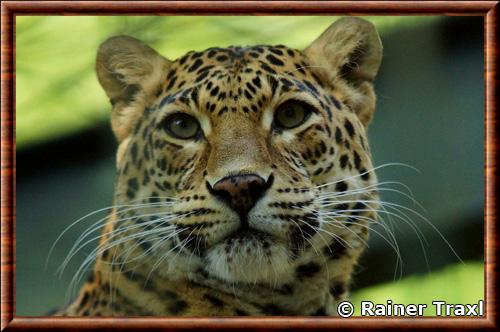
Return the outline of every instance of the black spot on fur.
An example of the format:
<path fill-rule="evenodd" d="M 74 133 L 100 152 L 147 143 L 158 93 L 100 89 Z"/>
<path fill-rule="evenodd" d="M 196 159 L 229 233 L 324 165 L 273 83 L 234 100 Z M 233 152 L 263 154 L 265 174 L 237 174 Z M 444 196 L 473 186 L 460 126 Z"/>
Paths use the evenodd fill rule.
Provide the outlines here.
<path fill-rule="evenodd" d="M 332 296 L 337 299 L 341 296 L 346 293 L 347 289 L 345 284 L 341 282 L 336 282 L 338 283 L 334 283 L 330 288 L 329 291 Z"/>
<path fill-rule="evenodd" d="M 270 47 L 268 50 L 273 53 L 279 56 L 283 55 L 285 53 L 279 49 L 277 47 L 286 48 L 282 45 L 279 45 L 276 47 Z"/>
<path fill-rule="evenodd" d="M 317 169 L 313 174 L 313 176 L 317 176 L 323 172 L 323 167 L 322 169 L 321 167 Z"/>
<path fill-rule="evenodd" d="M 132 158 L 132 161 L 135 163 L 137 159 L 138 149 L 137 144 L 138 143 L 134 142 L 131 147 L 130 149 L 130 153 Z"/>
<path fill-rule="evenodd" d="M 199 89 L 195 88 L 191 91 L 191 100 L 193 100 L 195 104 L 195 105 L 198 109 L 199 105 L 198 98 L 198 90 Z"/>
<path fill-rule="evenodd" d="M 316 234 L 318 225 L 317 216 L 311 213 L 303 216 L 295 215 L 289 215 L 283 214 L 273 215 L 273 217 L 278 218 L 282 220 L 289 221 L 296 225 L 291 235 L 292 242 L 296 245 L 299 246 L 305 243 L 308 238 L 310 238 Z"/>
<path fill-rule="evenodd" d="M 329 257 L 329 259 L 334 260 L 339 258 L 345 255 L 347 250 L 347 249 L 341 241 L 337 240 L 333 240 L 331 244 L 325 247 L 324 246 L 323 252 L 325 255 Z"/>
<path fill-rule="evenodd" d="M 177 76 L 174 76 L 169 82 L 166 88 L 166 91 L 170 90 L 174 85 L 177 79 Z"/>
<path fill-rule="evenodd" d="M 348 133 L 351 138 L 353 138 L 354 134 L 354 129 L 352 124 L 347 118 L 344 123 L 344 126 Z"/>
<path fill-rule="evenodd" d="M 274 95 L 278 86 L 278 82 L 274 76 L 272 76 L 268 75 L 268 81 L 271 87 L 271 91 L 273 95 Z"/>
<path fill-rule="evenodd" d="M 228 112 L 229 108 L 228 110 L 228 107 L 224 106 L 218 113 L 219 116 L 223 115 L 224 113 Z"/>
<path fill-rule="evenodd" d="M 270 66 L 263 62 L 261 64 L 261 68 L 265 71 L 269 73 L 274 75 L 275 73 L 276 75 L 276 71 L 271 68 Z"/>
<path fill-rule="evenodd" d="M 355 204 L 352 210 L 353 210 L 351 214 L 353 215 L 357 215 L 361 213 L 359 212 L 364 212 L 364 211 L 367 207 L 367 205 L 366 204 L 362 202 L 359 202 Z"/>
<path fill-rule="evenodd" d="M 204 71 L 200 74 L 199 74 L 195 80 L 195 82 L 200 82 L 208 76 L 209 72 L 208 69 L 207 71 Z"/>
<path fill-rule="evenodd" d="M 360 169 L 361 178 L 365 181 L 369 180 L 370 176 L 369 172 L 364 168 Z"/>
<path fill-rule="evenodd" d="M 346 156 L 345 154 L 340 157 L 340 166 L 342 169 L 346 168 L 349 158 L 347 154 Z"/>
<path fill-rule="evenodd" d="M 180 66 L 181 65 L 185 64 L 188 58 L 188 56 L 186 55 L 181 58 L 179 64 L 180 62 Z"/>
<path fill-rule="evenodd" d="M 225 55 L 220 55 L 216 57 L 216 60 L 220 62 L 223 62 L 228 60 L 228 57 Z"/>
<path fill-rule="evenodd" d="M 195 52 L 191 54 L 191 58 L 192 60 L 200 58 L 203 54 L 202 52 Z"/>
<path fill-rule="evenodd" d="M 210 95 L 212 96 L 216 96 L 217 95 L 219 91 L 219 87 L 217 86 L 216 86 L 210 91 Z"/>
<path fill-rule="evenodd" d="M 210 49 L 207 54 L 207 57 L 210 58 L 211 58 L 217 53 L 216 49 Z"/>
<path fill-rule="evenodd" d="M 221 309 L 224 307 L 225 303 L 221 300 L 218 298 L 214 296 L 209 294 L 205 294 L 203 297 L 215 307 L 219 309 Z"/>
<path fill-rule="evenodd" d="M 360 169 L 361 159 L 359 155 L 355 150 L 353 153 L 353 156 L 355 168 L 359 170 Z"/>
<path fill-rule="evenodd" d="M 322 154 L 326 153 L 327 149 L 327 148 L 326 144 L 322 141 L 321 140 L 320 146 L 320 150 Z"/>
<path fill-rule="evenodd" d="M 305 66 L 302 65 L 297 63 L 296 65 L 295 63 L 295 66 L 296 70 L 303 74 L 305 74 L 305 71 L 303 67 Z"/>
<path fill-rule="evenodd" d="M 252 94 L 247 90 L 246 89 L 244 93 L 246 98 L 250 100 L 252 99 Z"/>
<path fill-rule="evenodd" d="M 166 80 L 169 80 L 175 75 L 176 71 L 172 69 L 170 70 L 169 71 L 167 75 Z"/>
<path fill-rule="evenodd" d="M 190 68 L 189 66 L 188 72 L 192 72 L 198 69 L 203 63 L 204 62 L 200 59 L 196 59 L 196 60 L 191 66 Z"/>
<path fill-rule="evenodd" d="M 167 307 L 167 310 L 171 313 L 175 315 L 180 313 L 184 311 L 188 308 L 188 306 L 187 302 L 179 298 L 179 296 L 174 292 L 168 290 L 164 292 L 164 294 L 170 301 L 170 302 Z"/>
<path fill-rule="evenodd" d="M 267 60 L 272 64 L 278 66 L 282 66 L 284 65 L 283 61 L 280 60 L 273 55 L 272 54 L 268 54 L 266 57 Z"/>
<path fill-rule="evenodd" d="M 248 81 L 246 85 L 247 87 L 250 91 L 251 93 L 255 94 L 257 92 L 253 85 L 249 82 Z"/>
<path fill-rule="evenodd" d="M 330 95 L 330 101 L 334 104 L 337 109 L 341 109 L 341 105 L 339 101 L 332 95 Z"/>
<path fill-rule="evenodd" d="M 336 184 L 335 189 L 338 192 L 344 192 L 348 189 L 348 185 L 343 181 L 341 181 Z"/>
<path fill-rule="evenodd" d="M 203 67 L 198 70 L 197 73 L 198 74 L 200 74 L 204 72 L 208 71 L 213 68 L 214 68 L 214 65 L 209 65 L 204 67 Z"/>
<path fill-rule="evenodd" d="M 296 272 L 297 277 L 300 279 L 308 278 L 312 277 L 318 273 L 321 269 L 321 267 L 318 263 L 314 262 L 310 262 L 305 264 L 304 264 L 297 267 Z"/>
<path fill-rule="evenodd" d="M 252 79 L 252 83 L 258 88 L 261 88 L 261 83 L 260 78 L 261 77 L 257 76 L 256 77 Z"/>
<path fill-rule="evenodd" d="M 138 187 L 138 182 L 136 178 L 132 178 L 130 179 L 129 179 L 127 183 L 129 190 L 136 191 L 137 191 Z"/>
<path fill-rule="evenodd" d="M 306 80 L 304 82 L 305 84 L 314 95 L 318 96 L 319 94 L 319 93 L 315 86 L 310 82 Z"/>
<path fill-rule="evenodd" d="M 83 307 L 86 305 L 90 297 L 88 292 L 85 292 L 83 296 L 81 301 L 80 302 L 80 306 Z"/>
<path fill-rule="evenodd" d="M 180 313 L 184 311 L 188 308 L 188 305 L 186 301 L 182 300 L 179 300 L 175 301 L 168 306 L 168 311 L 173 314 L 175 315 Z"/>
<path fill-rule="evenodd" d="M 335 134 L 335 139 L 338 144 L 341 144 L 343 137 L 342 138 L 342 133 L 340 129 L 341 128 L 336 127 Z"/>

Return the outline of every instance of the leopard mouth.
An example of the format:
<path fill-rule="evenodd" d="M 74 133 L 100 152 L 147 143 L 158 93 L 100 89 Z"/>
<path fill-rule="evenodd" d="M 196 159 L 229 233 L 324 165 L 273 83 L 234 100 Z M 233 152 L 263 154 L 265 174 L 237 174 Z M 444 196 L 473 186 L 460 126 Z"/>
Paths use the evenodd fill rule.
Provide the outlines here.
<path fill-rule="evenodd" d="M 240 226 L 228 234 L 211 243 L 206 242 L 205 238 L 194 235 L 189 230 L 179 233 L 179 242 L 183 243 L 184 248 L 198 256 L 203 256 L 212 248 L 220 246 L 224 247 L 226 251 L 231 251 L 238 250 L 239 247 L 250 247 L 266 249 L 270 247 L 274 243 L 279 242 L 279 239 L 270 233 L 251 227 L 247 224 L 240 224 Z"/>
<path fill-rule="evenodd" d="M 248 214 L 239 214 L 237 222 L 238 224 L 237 228 L 222 238 L 217 241 L 214 245 L 220 244 L 224 244 L 226 245 L 230 244 L 232 245 L 240 243 L 241 244 L 254 242 L 255 243 L 265 243 L 275 241 L 277 240 L 274 235 L 264 230 L 258 229 L 250 225 L 248 221 Z"/>
<path fill-rule="evenodd" d="M 222 241 L 229 244 L 231 243 L 238 242 L 244 243 L 251 242 L 258 242 L 267 243 L 272 240 L 274 240 L 272 235 L 268 233 L 252 228 L 247 227 L 241 227 Z"/>

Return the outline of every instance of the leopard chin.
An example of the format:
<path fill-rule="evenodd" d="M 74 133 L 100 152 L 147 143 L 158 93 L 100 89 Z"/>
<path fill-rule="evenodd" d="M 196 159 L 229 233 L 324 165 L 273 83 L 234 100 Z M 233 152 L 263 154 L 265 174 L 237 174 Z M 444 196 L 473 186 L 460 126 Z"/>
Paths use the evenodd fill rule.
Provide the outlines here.
<path fill-rule="evenodd" d="M 276 286 L 289 281 L 291 275 L 293 275 L 293 267 L 291 263 L 291 256 L 289 247 L 283 242 L 269 234 L 253 229 L 243 229 L 215 245 L 207 251 L 205 256 L 206 262 L 205 270 L 212 276 L 225 282 L 229 283 L 256 284 L 272 286 Z"/>

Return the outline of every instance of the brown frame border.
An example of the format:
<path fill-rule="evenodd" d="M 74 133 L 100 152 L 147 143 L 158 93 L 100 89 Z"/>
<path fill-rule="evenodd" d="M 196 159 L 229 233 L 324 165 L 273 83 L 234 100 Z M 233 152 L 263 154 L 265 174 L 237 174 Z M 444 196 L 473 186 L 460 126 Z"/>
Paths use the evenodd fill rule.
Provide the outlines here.
<path fill-rule="evenodd" d="M 499 246 L 496 203 L 497 127 L 497 103 L 495 91 L 497 91 L 498 41 L 497 37 L 498 1 L 261 1 L 244 1 L 237 1 L 62 1 L 4 1 L 1 5 L 1 53 L 2 57 L 1 66 L 1 323 L 0 330 L 63 329 L 149 330 L 200 329 L 290 329 L 314 329 L 345 328 L 349 329 L 396 328 L 414 329 L 419 328 L 437 328 L 456 329 L 467 328 L 498 329 L 498 305 L 496 296 L 498 289 L 498 250 Z M 274 317 L 253 318 L 249 317 L 225 318 L 159 318 L 105 318 L 15 317 L 15 183 L 16 179 L 15 150 L 15 42 L 15 17 L 19 15 L 133 15 L 241 15 L 245 14 L 264 15 L 334 15 L 472 15 L 484 17 L 485 101 L 485 227 L 485 270 L 486 318 L 447 318 L 429 317 L 414 319 L 388 318 L 367 318 L 289 317 L 285 319 Z"/>

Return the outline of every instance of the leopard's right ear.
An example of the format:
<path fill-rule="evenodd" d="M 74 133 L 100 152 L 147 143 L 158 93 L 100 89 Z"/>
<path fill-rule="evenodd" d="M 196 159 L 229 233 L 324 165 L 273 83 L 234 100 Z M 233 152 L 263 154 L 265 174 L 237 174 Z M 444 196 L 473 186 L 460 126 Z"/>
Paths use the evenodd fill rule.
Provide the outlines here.
<path fill-rule="evenodd" d="M 369 124 L 373 116 L 376 100 L 373 83 L 381 64 L 383 49 L 379 35 L 374 24 L 369 21 L 356 17 L 345 17 L 336 21 L 309 46 L 303 51 L 311 62 L 312 68 L 339 90 L 343 90 L 344 100 L 341 100 L 354 111 L 365 126 Z"/>
<path fill-rule="evenodd" d="M 108 96 L 113 107 L 111 122 L 114 133 L 120 142 L 129 136 L 147 104 L 161 86 L 167 69 L 170 65 L 170 61 L 160 55 L 153 49 L 135 38 L 128 36 L 116 36 L 108 39 L 101 44 L 97 52 L 96 69 L 98 80 Z"/>

